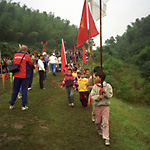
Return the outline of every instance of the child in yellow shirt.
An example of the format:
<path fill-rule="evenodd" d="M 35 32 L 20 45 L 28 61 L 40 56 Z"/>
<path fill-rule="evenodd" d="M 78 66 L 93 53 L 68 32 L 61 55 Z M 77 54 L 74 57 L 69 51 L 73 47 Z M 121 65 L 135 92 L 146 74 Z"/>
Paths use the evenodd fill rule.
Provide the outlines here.
<path fill-rule="evenodd" d="M 76 66 L 73 70 L 72 76 L 73 75 L 76 79 L 77 77 L 77 69 Z"/>
<path fill-rule="evenodd" d="M 85 76 L 84 72 L 81 72 L 80 77 L 80 79 L 78 79 L 78 89 L 80 97 L 80 99 L 82 106 L 85 106 L 83 107 L 87 108 L 88 98 L 88 93 L 87 86 L 88 80 L 89 79 L 85 78 Z"/>

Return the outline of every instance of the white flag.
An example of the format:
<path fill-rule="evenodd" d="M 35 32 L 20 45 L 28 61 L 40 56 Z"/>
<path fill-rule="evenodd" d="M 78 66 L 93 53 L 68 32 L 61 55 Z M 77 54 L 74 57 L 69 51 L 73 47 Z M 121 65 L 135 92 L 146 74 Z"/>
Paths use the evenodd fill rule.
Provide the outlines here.
<path fill-rule="evenodd" d="M 100 19 L 100 0 L 88 0 L 88 2 L 90 2 L 92 13 L 93 16 L 96 21 Z M 107 5 L 106 5 L 109 0 L 102 0 L 102 17 L 105 17 L 106 15 L 106 11 Z"/>

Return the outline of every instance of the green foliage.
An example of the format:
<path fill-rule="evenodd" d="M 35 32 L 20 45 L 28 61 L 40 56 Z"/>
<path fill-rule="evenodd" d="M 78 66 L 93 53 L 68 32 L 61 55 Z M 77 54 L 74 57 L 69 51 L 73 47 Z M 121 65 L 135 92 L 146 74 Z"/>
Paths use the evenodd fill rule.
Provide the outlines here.
<path fill-rule="evenodd" d="M 122 36 L 112 37 L 109 39 L 105 41 L 106 47 L 107 52 L 108 52 L 115 57 L 116 57 L 126 62 L 134 64 L 138 64 L 139 66 L 142 77 L 149 80 L 150 72 L 148 71 L 149 67 L 150 55 L 149 50 L 150 52 L 150 30 L 149 26 L 150 22 L 150 15 L 145 18 L 140 19 L 142 20 L 136 19 L 136 21 L 130 25 L 127 26 L 127 30 L 126 31 Z"/>
<path fill-rule="evenodd" d="M 46 12 L 39 13 L 39 10 L 32 10 L 25 5 L 21 7 L 19 3 L 14 3 L 8 2 L 5 0 L 1 0 L 0 3 L 0 41 L 8 42 L 12 42 L 20 44 L 25 44 L 29 46 L 34 46 L 31 48 L 36 49 L 40 47 L 36 47 L 37 43 L 40 43 L 42 40 L 45 44 L 47 40 L 48 42 L 47 49 L 60 49 L 61 39 L 63 38 L 64 40 L 66 49 L 69 49 L 74 48 L 73 47 L 76 42 L 76 40 L 78 32 L 78 28 L 74 25 L 70 25 L 70 21 L 68 20 L 61 19 L 60 17 L 55 17 L 53 13 L 51 12 L 47 14 Z M 5 49 L 2 49 L 2 55 L 4 50 Z M 42 45 L 40 48 L 42 49 Z"/>
<path fill-rule="evenodd" d="M 115 48 L 115 52 L 113 50 L 113 53 L 117 53 L 117 57 L 123 59 L 123 60 L 127 60 L 135 55 L 139 54 L 140 51 L 146 46 L 150 46 L 150 42 L 149 44 L 150 38 L 150 30 L 149 26 L 150 22 L 150 15 L 145 18 L 140 19 L 142 20 L 136 19 L 136 22 L 131 24 L 127 26 L 127 30 L 126 31 L 122 36 L 112 37 L 109 39 L 105 41 L 106 46 L 109 47 L 109 48 L 111 52 L 112 48 Z"/>
<path fill-rule="evenodd" d="M 148 91 L 150 90 L 149 86 L 150 76 L 150 26 L 149 28 L 150 20 L 150 15 L 146 17 L 141 19 L 136 19 L 136 21 L 130 25 L 127 26 L 127 29 L 125 33 L 121 36 L 112 37 L 109 39 L 105 41 L 105 47 L 103 47 L 103 51 L 110 55 L 110 56 L 105 59 L 105 55 L 103 59 L 105 61 L 103 66 L 107 73 L 109 82 L 114 86 L 115 93 L 115 97 L 123 99 L 127 101 L 138 102 L 143 102 L 150 103 L 150 95 Z M 98 61 L 101 57 L 97 57 L 94 61 Z"/>
<path fill-rule="evenodd" d="M 0 50 L 2 50 L 1 53 L 2 51 L 2 56 L 12 57 L 10 58 L 12 58 L 14 53 L 19 49 L 17 49 L 18 47 L 16 49 L 16 44 L 12 43 L 2 42 L 0 42 Z M 18 46 L 18 45 L 17 44 L 17 46 Z"/>
<path fill-rule="evenodd" d="M 145 102 L 149 104 L 150 104 L 150 98 L 149 100 L 150 95 L 148 91 L 150 88 L 149 83 L 145 82 L 145 81 L 140 75 L 141 72 L 139 70 L 137 66 L 132 64 L 126 63 L 119 59 L 105 52 L 105 48 L 104 47 L 103 54 L 103 70 L 106 74 L 106 82 L 110 83 L 112 86 L 114 90 L 114 96 L 120 99 L 122 99 L 129 102 L 139 103 L 140 102 L 144 103 Z M 100 64 L 100 52 L 96 51 L 93 54 L 94 60 L 96 65 L 99 64 Z M 149 72 L 150 69 L 146 71 Z M 150 65 L 149 66 L 146 67 L 149 67 Z"/>
<path fill-rule="evenodd" d="M 141 52 L 137 55 L 136 56 L 136 63 L 140 68 L 141 73 L 142 77 L 147 78 L 145 79 L 150 80 L 150 47 L 145 47 L 145 48 L 141 50 Z"/>

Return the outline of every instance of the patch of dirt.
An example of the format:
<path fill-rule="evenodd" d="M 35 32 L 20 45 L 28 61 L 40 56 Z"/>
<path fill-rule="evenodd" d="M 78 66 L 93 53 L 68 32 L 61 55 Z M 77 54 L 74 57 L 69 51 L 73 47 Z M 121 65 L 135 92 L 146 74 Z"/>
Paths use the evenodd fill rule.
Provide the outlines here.
<path fill-rule="evenodd" d="M 40 128 L 48 130 L 49 128 L 45 126 L 41 125 L 40 124 Z"/>
<path fill-rule="evenodd" d="M 15 123 L 13 126 L 14 129 L 22 129 L 23 127 L 23 125 L 18 123 Z"/>
<path fill-rule="evenodd" d="M 39 126 L 40 128 L 48 130 L 49 128 L 49 127 L 45 120 L 39 120 Z"/>
<path fill-rule="evenodd" d="M 6 139 L 10 141 L 15 140 L 21 140 L 23 138 L 20 136 L 12 136 L 10 137 L 9 137 Z"/>
<path fill-rule="evenodd" d="M 0 134 L 0 143 L 8 141 L 16 140 L 20 140 L 24 137 L 20 136 L 8 136 L 7 133 L 2 133 L 4 134 Z"/>
<path fill-rule="evenodd" d="M 3 124 L 3 127 L 8 127 L 8 124 L 4 123 L 6 124 Z"/>

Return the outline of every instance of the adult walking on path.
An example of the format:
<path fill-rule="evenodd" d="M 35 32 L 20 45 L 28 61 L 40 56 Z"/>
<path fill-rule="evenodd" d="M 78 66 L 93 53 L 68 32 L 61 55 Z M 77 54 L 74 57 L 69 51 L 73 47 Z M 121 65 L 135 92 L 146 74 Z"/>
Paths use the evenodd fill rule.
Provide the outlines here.
<path fill-rule="evenodd" d="M 33 63 L 33 66 L 31 67 L 29 67 L 29 72 L 30 74 L 28 86 L 28 90 L 32 90 L 31 85 L 32 87 L 33 77 L 33 70 L 35 69 L 34 65 L 34 61 Z M 32 55 L 28 50 L 28 54 L 30 55 L 31 58 L 32 56 Z M 33 61 L 33 60 L 32 59 L 32 61 Z"/>
<path fill-rule="evenodd" d="M 43 58 L 44 61 L 42 62 L 46 62 L 44 64 L 45 70 L 44 75 L 44 79 L 45 81 L 47 77 L 48 67 L 49 60 L 47 56 L 46 52 L 43 52 L 44 60 Z"/>
<path fill-rule="evenodd" d="M 61 54 L 58 58 L 58 72 L 61 72 L 61 63 L 62 65 L 61 58 Z"/>
<path fill-rule="evenodd" d="M 39 70 L 39 79 L 40 87 L 41 89 L 45 89 L 43 85 L 44 75 L 45 70 L 43 60 L 42 62 L 43 58 L 43 55 L 40 55 L 38 62 Z"/>
<path fill-rule="evenodd" d="M 30 76 L 29 71 L 29 67 L 32 67 L 33 65 L 33 63 L 30 57 L 27 53 L 28 47 L 24 45 L 23 44 L 19 52 L 17 52 L 14 56 L 13 60 L 13 64 L 20 64 L 20 71 L 14 73 L 14 78 L 15 76 L 14 81 L 13 91 L 12 94 L 10 102 L 9 100 L 10 106 L 10 110 L 14 109 L 14 105 L 19 91 L 21 84 L 22 86 L 22 110 L 25 110 L 29 108 L 26 105 L 28 104 L 27 95 L 28 85 L 28 81 Z M 21 65 L 20 63 L 22 58 L 23 58 Z"/>
<path fill-rule="evenodd" d="M 53 53 L 52 57 L 51 55 L 49 59 L 50 61 L 52 74 L 55 76 L 57 75 L 55 74 L 56 70 L 57 58 L 55 55 L 55 53 Z"/>

